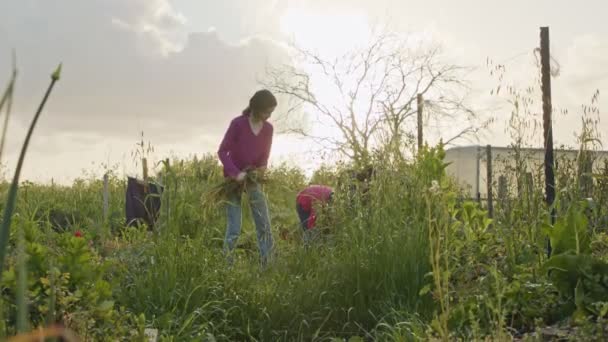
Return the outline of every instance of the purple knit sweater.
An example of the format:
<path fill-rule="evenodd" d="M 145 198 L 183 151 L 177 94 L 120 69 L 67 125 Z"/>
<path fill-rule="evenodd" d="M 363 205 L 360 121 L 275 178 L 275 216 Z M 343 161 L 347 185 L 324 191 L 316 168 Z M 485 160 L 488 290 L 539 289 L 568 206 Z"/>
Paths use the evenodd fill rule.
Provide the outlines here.
<path fill-rule="evenodd" d="M 267 166 L 273 135 L 273 127 L 269 122 L 265 122 L 257 137 L 253 132 L 249 123 L 248 116 L 240 115 L 231 121 L 219 148 L 218 155 L 224 167 L 224 176 L 229 177 L 236 177 L 238 173 L 249 167 L 258 168 Z"/>

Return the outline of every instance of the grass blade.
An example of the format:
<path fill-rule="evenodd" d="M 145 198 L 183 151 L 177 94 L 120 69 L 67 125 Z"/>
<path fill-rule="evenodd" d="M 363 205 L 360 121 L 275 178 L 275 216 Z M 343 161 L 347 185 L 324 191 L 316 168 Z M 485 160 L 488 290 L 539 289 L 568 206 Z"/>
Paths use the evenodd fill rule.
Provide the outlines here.
<path fill-rule="evenodd" d="M 27 293 L 27 273 L 25 245 L 25 239 L 23 230 L 19 230 L 19 236 L 18 240 L 17 269 L 18 274 L 17 283 L 16 302 L 17 306 L 17 332 L 22 333 L 28 331 L 28 316 Z"/>
<path fill-rule="evenodd" d="M 0 114 L 1 114 L 4 103 L 7 102 L 7 108 L 6 115 L 4 121 L 2 130 L 2 134 L 0 137 L 0 161 L 3 154 L 6 136 L 8 124 L 12 107 L 12 101 L 17 74 L 16 61 L 16 56 L 14 51 L 13 53 L 13 65 L 12 76 L 0 102 Z"/>
<path fill-rule="evenodd" d="M 2 279 L 2 273 L 1 271 L 4 267 L 4 260 L 9 240 L 12 215 L 14 211 L 17 197 L 17 193 L 20 175 L 28 145 L 34 130 L 35 126 L 53 88 L 55 83 L 59 80 L 61 71 L 61 63 L 51 76 L 51 82 L 29 128 L 24 142 L 22 148 L 12 182 L 9 191 L 0 229 L 0 282 Z"/>
<path fill-rule="evenodd" d="M 49 304 L 48 302 L 49 308 L 46 319 L 46 326 L 50 326 L 56 322 L 55 312 L 56 302 L 56 274 L 55 267 L 51 264 L 49 275 L 50 287 Z"/>

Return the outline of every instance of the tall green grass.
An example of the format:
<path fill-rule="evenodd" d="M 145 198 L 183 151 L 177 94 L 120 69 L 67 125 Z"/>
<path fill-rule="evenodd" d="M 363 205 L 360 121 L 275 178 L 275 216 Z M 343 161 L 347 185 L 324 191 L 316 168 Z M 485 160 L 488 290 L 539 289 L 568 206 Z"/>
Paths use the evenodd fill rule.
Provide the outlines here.
<path fill-rule="evenodd" d="M 11 223 L 17 200 L 17 195 L 21 170 L 23 165 L 28 146 L 37 122 L 55 84 L 60 79 L 61 67 L 61 63 L 51 75 L 51 82 L 38 108 L 30 125 L 21 150 L 12 181 L 9 188 L 0 226 L 0 284 L 3 278 L 5 261 L 9 242 Z M 24 332 L 28 330 L 27 283 L 27 278 L 26 257 L 24 247 L 23 231 L 19 231 L 18 249 L 17 258 L 18 275 L 17 286 L 17 332 Z M 0 145 L 0 157 L 5 141 L 12 103 L 17 72 L 16 66 L 14 61 L 12 77 L 8 84 L 5 92 L 0 100 L 0 113 L 5 103 L 7 104 L 7 108 Z M 1 310 L 0 312 L 0 319 L 4 320 Z"/>
<path fill-rule="evenodd" d="M 514 330 L 522 333 L 563 319 L 564 304 L 540 267 L 545 262 L 542 227 L 548 223 L 548 211 L 543 202 L 541 182 L 496 204 L 496 217 L 490 222 L 482 206 L 461 199 L 452 179 L 446 177 L 443 148 L 424 148 L 412 161 L 379 154 L 372 163 L 376 172 L 368 185 L 352 186 L 343 176 L 350 170 L 344 165 L 316 172 L 313 182 L 334 185 L 337 191 L 328 216 L 319 217 L 319 238 L 308 248 L 303 245 L 295 207 L 295 196 L 308 183 L 300 169 L 282 165 L 268 171 L 269 182 L 263 186 L 269 200 L 276 256 L 269 268 L 260 271 L 255 231 L 248 206 L 244 205 L 243 229 L 237 248 L 237 263 L 229 268 L 221 253 L 226 221 L 223 201 L 210 201 L 207 193 L 224 180 L 215 155 L 189 160 L 170 160 L 156 177 L 165 187 L 160 218 L 152 234 L 142 228 L 124 227 L 124 180 L 110 176 L 110 223 L 102 218 L 102 180 L 82 178 L 69 187 L 24 184 L 21 188 L 14 225 L 23 232 L 30 274 L 46 276 L 44 259 L 62 272 L 50 272 L 52 284 L 60 283 L 67 272 L 73 280 L 67 287 L 52 286 L 50 298 L 40 294 L 35 299 L 57 308 L 57 316 L 79 313 L 83 320 L 96 318 L 96 323 L 71 322 L 81 334 L 98 337 L 110 326 L 127 341 L 128 331 L 142 332 L 145 326 L 159 329 L 162 340 L 189 341 L 193 340 L 328 341 L 357 337 L 366 340 L 408 341 L 432 338 L 476 340 L 485 338 L 508 339 Z M 580 187 L 570 181 L 580 176 L 575 165 L 564 164 L 558 169 L 559 205 L 566 209 L 581 196 Z M 600 253 L 608 251 L 606 234 L 599 229 L 594 232 L 594 246 Z M 10 283 L 2 299 L 13 308 L 16 304 L 16 284 Z M 598 177 L 591 196 L 604 199 L 605 179 Z M 93 241 L 92 246 L 71 236 L 76 228 L 84 231 Z M 91 304 L 78 301 L 79 292 L 88 292 L 93 301 L 100 297 L 99 303 Z M 13 332 L 19 316 L 11 308 L 8 323 Z M 30 307 L 31 320 L 42 317 L 39 305 Z M 604 200 L 593 214 L 598 217 L 607 210 Z M 531 170 L 515 168 L 513 176 L 522 177 Z M 11 249 L 10 266 L 18 262 L 16 251 Z M 100 231 L 107 231 L 108 239 L 95 240 Z M 283 229 L 291 233 L 285 241 L 278 238 Z M 65 305 L 66 297 L 79 305 Z M 51 246 L 46 255 L 40 245 Z M 100 310 L 110 305 L 114 312 Z M 37 285 L 28 284 L 30 293 Z"/>
<path fill-rule="evenodd" d="M 241 257 L 234 268 L 228 269 L 220 253 L 225 225 L 223 205 L 216 203 L 210 212 L 207 208 L 185 213 L 206 189 L 217 183 L 217 163 L 205 162 L 206 171 L 200 170 L 202 161 L 195 161 L 190 164 L 173 163 L 172 177 L 179 175 L 179 181 L 169 180 L 167 193 L 171 193 L 170 212 L 180 219 L 168 218 L 166 230 L 145 247 L 138 261 L 128 265 L 119 294 L 120 302 L 138 312 L 142 312 L 164 333 L 187 341 L 210 333 L 217 339 L 304 340 L 354 336 L 373 337 L 381 327 L 381 323 L 428 319 L 432 316 L 433 302 L 429 296 L 421 297 L 418 292 L 426 283 L 425 275 L 430 271 L 428 249 L 427 218 L 419 196 L 431 186 L 433 180 L 445 177 L 443 168 L 436 168 L 436 163 L 400 163 L 378 170 L 366 198 L 338 188 L 331 219 L 320 219 L 320 228 L 329 230 L 311 248 L 305 249 L 299 240 L 297 216 L 295 212 L 295 196 L 305 183 L 301 171 L 284 167 L 270 171 L 268 184 L 265 188 L 269 197 L 276 244 L 276 258 L 270 268 L 263 272 L 256 267 L 257 246 L 253 234 L 254 230 L 248 212 L 243 217 L 244 229 L 237 251 Z M 280 227 L 292 227 L 292 240 L 284 241 L 277 238 Z M 170 184 L 179 187 L 180 181 L 191 185 L 179 195 L 173 193 Z M 426 158 L 440 160 L 435 154 L 430 153 Z"/>
<path fill-rule="evenodd" d="M 142 317 L 146 326 L 157 328 L 164 340 L 248 340 L 321 341 L 358 336 L 364 339 L 398 341 L 425 339 L 433 335 L 474 339 L 489 335 L 507 337 L 507 325 L 527 330 L 536 314 L 549 324 L 557 313 L 557 301 L 543 306 L 542 300 L 554 299 L 550 285 L 538 269 L 542 262 L 542 233 L 533 231 L 547 220 L 546 211 L 542 207 L 542 196 L 532 197 L 532 202 L 512 202 L 509 208 L 520 215 L 510 214 L 497 205 L 497 216 L 490 230 L 484 223 L 486 213 L 474 203 L 459 202 L 457 191 L 445 174 L 441 148 L 425 150 L 413 161 L 377 160 L 375 175 L 365 194 L 361 188 L 351 191 L 347 185 L 337 188 L 330 215 L 319 219 L 319 230 L 328 230 L 309 248 L 305 248 L 300 239 L 294 196 L 307 183 L 300 170 L 284 166 L 269 171 L 270 182 L 264 187 L 269 197 L 277 255 L 268 270 L 260 271 L 257 261 L 257 242 L 250 214 L 244 205 L 243 230 L 237 249 L 237 263 L 230 269 L 221 254 L 225 225 L 224 204 L 204 201 L 206 192 L 222 181 L 221 170 L 213 156 L 187 161 L 174 160 L 162 175 L 165 190 L 160 222 L 154 234 L 148 234 L 145 229 L 117 227 L 106 245 L 93 245 L 108 263 L 102 276 L 112 284 L 111 293 L 117 307 L 128 317 Z M 71 187 L 27 186 L 28 195 L 21 197 L 18 212 L 24 217 L 15 223 L 24 230 L 27 243 L 45 244 L 72 232 L 54 231 L 46 216 L 33 215 L 44 207 L 46 211 L 73 206 L 74 212 L 83 213 L 74 226 L 95 237 L 95 221 L 101 221 L 101 187 L 99 179 L 83 179 Z M 121 193 L 126 183 L 118 179 L 110 182 L 112 211 L 120 212 L 124 202 Z M 345 170 L 339 168 L 324 174 L 325 179 L 335 184 Z M 105 317 L 110 324 L 138 329 L 131 318 L 118 322 Z M 534 310 L 519 299 L 530 295 L 524 286 L 516 283 L 531 284 L 535 297 L 527 299 Z M 278 238 L 281 228 L 288 228 L 292 233 L 286 242 Z M 83 272 L 75 265 L 70 265 L 69 272 Z"/>

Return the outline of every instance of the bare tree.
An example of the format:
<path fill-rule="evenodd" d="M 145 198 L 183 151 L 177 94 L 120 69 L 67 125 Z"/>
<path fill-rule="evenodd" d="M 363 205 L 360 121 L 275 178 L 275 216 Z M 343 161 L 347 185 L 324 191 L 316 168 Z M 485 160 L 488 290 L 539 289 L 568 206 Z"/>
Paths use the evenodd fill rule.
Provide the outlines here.
<path fill-rule="evenodd" d="M 331 59 L 293 45 L 295 64 L 269 68 L 264 85 L 277 94 L 288 97 L 293 101 L 289 112 L 293 113 L 297 109 L 302 109 L 311 115 L 312 120 L 322 125 L 330 125 L 338 132 L 337 136 L 314 136 L 301 127 L 289 127 L 285 132 L 296 133 L 314 139 L 326 148 L 330 148 L 348 157 L 356 163 L 368 163 L 370 156 L 370 150 L 375 147 L 390 148 L 394 151 L 401 151 L 405 143 L 404 137 L 416 130 L 407 127 L 411 117 L 415 117 L 417 95 L 422 94 L 425 99 L 425 105 L 428 123 L 452 120 L 460 124 L 475 117 L 474 113 L 464 105 L 464 95 L 467 89 L 466 85 L 460 78 L 463 68 L 441 62 L 440 50 L 436 47 L 426 48 L 422 43 L 411 45 L 408 41 L 389 34 L 375 35 L 369 46 L 345 54 L 337 58 Z M 455 136 L 446 137 L 451 141 L 475 132 L 475 127 L 470 123 Z M 457 126 L 453 121 L 451 127 Z"/>

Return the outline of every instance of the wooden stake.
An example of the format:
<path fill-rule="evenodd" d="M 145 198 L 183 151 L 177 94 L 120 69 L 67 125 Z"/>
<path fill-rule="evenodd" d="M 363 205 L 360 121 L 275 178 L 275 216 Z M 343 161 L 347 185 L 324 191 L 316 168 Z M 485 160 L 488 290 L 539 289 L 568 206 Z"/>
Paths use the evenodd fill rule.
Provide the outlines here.
<path fill-rule="evenodd" d="M 148 173 L 147 160 L 146 158 L 142 158 L 142 171 L 144 186 L 144 193 L 147 194 L 148 192 Z"/>
<path fill-rule="evenodd" d="M 493 205 L 492 182 L 492 152 L 491 145 L 487 145 L 486 150 L 487 182 L 486 187 L 487 185 L 487 198 L 488 214 L 490 218 L 493 218 L 493 212 L 494 214 Z"/>
<path fill-rule="evenodd" d="M 475 198 L 477 202 L 481 205 L 480 181 L 480 159 L 481 155 L 480 146 L 476 146 L 476 167 L 475 188 Z"/>
<path fill-rule="evenodd" d="M 498 197 L 500 204 L 501 202 L 501 207 L 505 208 L 504 207 L 505 202 L 506 203 L 508 195 L 508 189 L 507 180 L 506 176 L 502 175 L 498 177 Z"/>
<path fill-rule="evenodd" d="M 103 217 L 104 223 L 108 223 L 109 213 L 109 177 L 107 173 L 105 173 L 103 179 Z"/>
<path fill-rule="evenodd" d="M 555 186 L 554 163 L 552 125 L 552 109 L 551 86 L 550 53 L 549 27 L 540 27 L 540 40 L 541 70 L 542 77 L 541 81 L 542 87 L 543 117 L 544 140 L 545 154 L 544 162 L 545 180 L 546 202 L 551 209 L 551 224 L 555 223 L 556 212 L 553 206 L 555 198 Z M 551 254 L 551 246 L 549 240 L 547 250 L 549 257 Z"/>
<path fill-rule="evenodd" d="M 423 111 L 423 95 L 418 93 L 417 98 L 417 127 L 418 151 L 421 151 L 423 147 L 423 117 L 422 119 Z"/>

